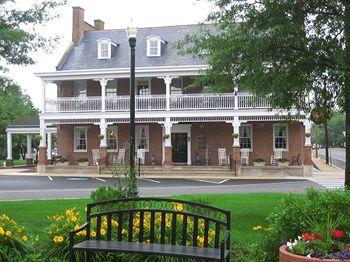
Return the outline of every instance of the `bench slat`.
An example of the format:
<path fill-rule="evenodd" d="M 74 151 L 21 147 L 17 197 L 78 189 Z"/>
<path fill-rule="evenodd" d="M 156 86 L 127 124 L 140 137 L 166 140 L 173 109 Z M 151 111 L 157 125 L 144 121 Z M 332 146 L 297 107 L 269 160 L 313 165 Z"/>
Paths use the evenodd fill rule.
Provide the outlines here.
<path fill-rule="evenodd" d="M 118 213 L 118 234 L 117 239 L 118 241 L 122 241 L 122 237 L 123 221 L 123 217 L 122 219 L 123 214 L 122 213 Z"/>
<path fill-rule="evenodd" d="M 97 218 L 96 233 L 96 239 L 99 240 L 101 239 L 101 216 L 98 216 Z"/>
<path fill-rule="evenodd" d="M 209 237 L 209 221 L 210 220 L 206 219 L 204 221 L 204 247 L 208 247 Z"/>
<path fill-rule="evenodd" d="M 131 242 L 132 242 L 133 238 L 133 212 L 129 212 L 129 217 L 128 232 L 129 230 L 128 235 L 128 241 Z"/>
<path fill-rule="evenodd" d="M 220 234 L 220 224 L 218 223 L 216 223 L 215 232 L 215 246 L 213 247 L 218 248 L 219 248 Z"/>
<path fill-rule="evenodd" d="M 198 231 L 198 217 L 194 217 L 193 233 L 193 246 L 196 247 L 197 247 L 197 243 Z"/>
<path fill-rule="evenodd" d="M 151 215 L 150 228 L 150 243 L 154 243 L 155 233 L 155 212 L 153 211 L 151 211 Z"/>
<path fill-rule="evenodd" d="M 183 215 L 183 220 L 182 235 L 182 245 L 185 246 L 186 246 L 187 236 L 187 215 Z"/>
<path fill-rule="evenodd" d="M 165 236 L 166 220 L 166 213 L 167 212 L 163 211 L 161 213 L 161 234 L 160 243 L 163 244 L 165 243 Z"/>
<path fill-rule="evenodd" d="M 211 248 L 179 246 L 175 245 L 155 244 L 140 243 L 126 242 L 95 240 L 89 240 L 75 245 L 73 248 L 74 250 L 101 251 L 118 251 L 132 253 L 155 254 L 159 255 L 178 256 L 207 259 L 220 260 L 220 249 Z M 228 256 L 228 253 L 226 252 L 225 256 Z"/>
<path fill-rule="evenodd" d="M 107 240 L 110 241 L 111 241 L 112 233 L 112 216 L 113 215 L 109 214 L 107 216 Z"/>
<path fill-rule="evenodd" d="M 144 227 L 144 212 L 142 211 L 140 211 L 139 227 L 139 242 L 142 243 L 143 243 Z"/>
<path fill-rule="evenodd" d="M 176 213 L 173 213 L 172 215 L 171 230 L 171 244 L 174 245 L 176 244 L 176 229 L 177 231 L 176 225 L 177 217 Z"/>

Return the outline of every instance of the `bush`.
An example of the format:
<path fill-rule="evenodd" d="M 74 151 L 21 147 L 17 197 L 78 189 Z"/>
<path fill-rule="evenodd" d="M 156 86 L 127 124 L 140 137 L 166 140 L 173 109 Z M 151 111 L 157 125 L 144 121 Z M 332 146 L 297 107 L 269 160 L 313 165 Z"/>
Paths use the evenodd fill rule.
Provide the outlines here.
<path fill-rule="evenodd" d="M 350 228 L 350 190 L 319 191 L 314 189 L 308 189 L 306 196 L 291 195 L 282 201 L 281 205 L 272 212 L 268 218 L 268 221 L 272 229 L 272 230 L 264 232 L 262 239 L 258 241 L 257 261 L 264 261 L 268 262 L 273 261 L 278 261 L 278 248 L 287 241 L 291 242 L 303 233 L 310 229 L 310 215 L 320 224 L 330 218 L 336 221 L 340 216 L 344 216 L 338 226 L 348 232 Z"/>
<path fill-rule="evenodd" d="M 282 163 L 290 161 L 286 158 L 281 158 L 276 160 L 279 162 L 283 162 Z"/>
<path fill-rule="evenodd" d="M 0 261 L 19 261 L 30 252 L 25 244 L 30 238 L 24 233 L 24 227 L 18 226 L 16 222 L 8 217 L 5 213 L 0 218 Z"/>
<path fill-rule="evenodd" d="M 80 158 L 76 161 L 79 162 L 88 162 L 89 161 L 87 157 L 83 157 L 81 158 Z"/>
<path fill-rule="evenodd" d="M 69 162 L 68 161 L 68 159 L 62 156 L 58 157 L 57 156 L 57 161 L 61 163 Z"/>
<path fill-rule="evenodd" d="M 256 157 L 254 161 L 255 162 L 262 163 L 260 162 L 265 162 L 265 160 L 261 157 Z"/>

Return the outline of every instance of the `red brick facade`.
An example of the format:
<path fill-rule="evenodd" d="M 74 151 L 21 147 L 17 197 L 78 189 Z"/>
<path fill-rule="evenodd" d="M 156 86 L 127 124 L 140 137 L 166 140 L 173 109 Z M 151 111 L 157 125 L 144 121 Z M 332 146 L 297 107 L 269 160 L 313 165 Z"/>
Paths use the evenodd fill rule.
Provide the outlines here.
<path fill-rule="evenodd" d="M 232 133 L 233 129 L 231 124 L 223 123 L 192 123 L 190 128 L 191 132 L 191 163 L 194 165 L 199 158 L 201 164 L 214 165 L 218 165 L 218 148 L 226 148 L 227 155 L 231 155 L 239 167 L 240 163 L 240 148 L 232 146 L 233 142 Z M 86 125 L 87 129 L 87 152 L 73 152 L 74 140 L 73 136 L 74 125 L 60 125 L 58 128 L 58 154 L 69 159 L 71 164 L 75 164 L 78 159 L 82 157 L 88 157 L 90 165 L 92 164 L 92 148 L 99 148 L 100 141 L 97 136 L 100 133 L 98 125 Z M 252 149 L 249 155 L 250 166 L 256 157 L 261 157 L 265 159 L 267 165 L 271 165 L 271 155 L 273 155 L 273 122 L 256 122 L 246 123 L 252 125 Z M 297 157 L 300 153 L 300 163 L 303 159 L 305 165 L 311 165 L 311 147 L 304 147 L 304 125 L 300 122 L 293 122 L 288 124 L 288 150 L 283 152 L 283 157 L 291 160 L 292 156 Z M 157 165 L 170 165 L 173 157 L 172 148 L 168 147 L 163 151 L 162 126 L 155 123 L 144 124 L 149 126 L 149 149 L 145 156 L 145 165 L 151 165 L 151 156 L 154 155 Z M 129 144 L 129 124 L 115 124 L 118 128 L 118 148 L 127 148 Z M 111 163 L 113 156 L 117 156 L 117 152 L 109 152 L 107 157 L 103 164 Z M 128 151 L 125 160 L 128 161 Z M 205 140 L 205 145 L 202 144 Z"/>
<path fill-rule="evenodd" d="M 49 163 L 47 159 L 47 148 L 45 147 L 39 147 L 38 163 L 38 165 L 48 165 Z"/>

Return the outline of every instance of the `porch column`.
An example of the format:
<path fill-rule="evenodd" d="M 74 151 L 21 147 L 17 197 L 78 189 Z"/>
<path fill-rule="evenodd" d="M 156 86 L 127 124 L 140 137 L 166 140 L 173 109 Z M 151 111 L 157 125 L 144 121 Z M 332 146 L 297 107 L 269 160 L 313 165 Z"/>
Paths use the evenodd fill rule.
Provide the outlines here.
<path fill-rule="evenodd" d="M 47 145 L 48 143 L 47 150 L 47 158 L 49 161 L 50 163 L 52 159 L 52 135 L 49 131 L 47 134 Z"/>
<path fill-rule="evenodd" d="M 303 150 L 303 159 L 304 171 L 304 175 L 309 176 L 313 175 L 312 174 L 313 167 L 311 166 L 313 165 L 312 160 L 312 149 L 310 133 L 311 129 L 311 121 L 309 120 L 304 120 L 303 122 L 305 129 L 304 133 L 302 134 L 302 138 L 300 139 L 305 139 Z"/>
<path fill-rule="evenodd" d="M 7 153 L 6 166 L 13 166 L 12 148 L 12 134 L 11 132 L 7 132 Z"/>
<path fill-rule="evenodd" d="M 163 77 L 159 77 L 157 78 L 163 79 L 166 86 L 166 111 L 170 111 L 170 103 L 171 87 L 170 89 L 171 82 L 173 78 L 177 78 L 179 76 L 170 76 L 168 75 Z"/>
<path fill-rule="evenodd" d="M 163 165 L 166 166 L 172 166 L 172 153 L 171 134 L 171 128 L 173 124 L 168 117 L 164 123 L 163 122 L 164 128 L 164 158 Z"/>
<path fill-rule="evenodd" d="M 106 111 L 106 87 L 109 80 L 113 80 L 112 79 L 106 78 L 103 78 L 99 79 L 95 79 L 93 80 L 98 81 L 100 82 L 101 90 L 101 111 L 104 112 Z"/>
<path fill-rule="evenodd" d="M 99 163 L 100 167 L 105 168 L 108 164 L 108 155 L 107 136 L 107 124 L 105 119 L 103 117 L 100 121 L 100 138 L 101 136 L 100 143 L 99 151 L 100 155 L 100 161 Z"/>
<path fill-rule="evenodd" d="M 232 136 L 233 136 L 232 155 L 232 160 L 235 161 L 236 165 L 236 175 L 240 175 L 241 160 L 240 153 L 239 133 L 239 128 L 241 123 L 238 116 L 235 116 L 233 121 L 231 123 L 233 127 L 233 132 Z"/>
<path fill-rule="evenodd" d="M 31 165 L 33 164 L 32 153 L 32 134 L 27 134 L 27 148 L 26 161 L 26 165 Z"/>
<path fill-rule="evenodd" d="M 42 80 L 42 108 L 41 112 L 44 113 L 46 112 L 45 100 L 46 94 L 46 89 L 47 81 Z"/>
<path fill-rule="evenodd" d="M 40 135 L 41 137 L 39 147 L 39 154 L 38 159 L 37 172 L 40 173 L 45 173 L 45 166 L 47 163 L 47 151 L 46 138 L 45 123 L 43 119 L 40 119 Z"/>

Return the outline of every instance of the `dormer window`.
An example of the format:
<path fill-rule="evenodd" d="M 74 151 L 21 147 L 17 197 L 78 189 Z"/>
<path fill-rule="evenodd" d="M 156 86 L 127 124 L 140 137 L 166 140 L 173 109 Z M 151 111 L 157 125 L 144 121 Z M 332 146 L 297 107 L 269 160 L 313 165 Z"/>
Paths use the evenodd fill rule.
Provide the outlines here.
<path fill-rule="evenodd" d="M 148 37 L 147 38 L 147 56 L 152 57 L 162 56 L 161 55 L 161 46 L 162 42 L 164 44 L 165 42 L 158 36 L 150 36 Z"/>
<path fill-rule="evenodd" d="M 96 42 L 98 42 L 98 59 L 109 59 L 111 58 L 112 50 L 112 46 L 116 46 L 111 40 L 106 38 L 107 39 L 100 39 Z"/>

